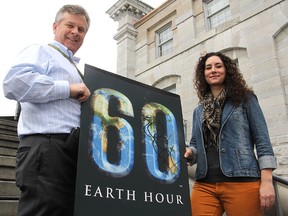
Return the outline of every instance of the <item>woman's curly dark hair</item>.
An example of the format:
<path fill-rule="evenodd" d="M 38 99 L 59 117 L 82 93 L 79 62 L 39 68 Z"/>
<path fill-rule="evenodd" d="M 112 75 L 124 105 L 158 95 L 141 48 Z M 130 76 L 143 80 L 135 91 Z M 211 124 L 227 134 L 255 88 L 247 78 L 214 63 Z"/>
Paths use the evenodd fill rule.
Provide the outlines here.
<path fill-rule="evenodd" d="M 251 95 L 253 94 L 253 90 L 247 86 L 246 82 L 241 74 L 239 69 L 234 61 L 220 52 L 211 52 L 199 58 L 198 63 L 195 68 L 195 73 L 194 82 L 196 91 L 199 98 L 201 102 L 207 92 L 210 92 L 210 85 L 206 82 L 204 73 L 206 60 L 212 56 L 218 56 L 223 62 L 226 69 L 226 77 L 224 83 L 227 96 L 227 99 L 232 101 L 233 105 L 238 106 L 243 101 L 245 96 Z"/>

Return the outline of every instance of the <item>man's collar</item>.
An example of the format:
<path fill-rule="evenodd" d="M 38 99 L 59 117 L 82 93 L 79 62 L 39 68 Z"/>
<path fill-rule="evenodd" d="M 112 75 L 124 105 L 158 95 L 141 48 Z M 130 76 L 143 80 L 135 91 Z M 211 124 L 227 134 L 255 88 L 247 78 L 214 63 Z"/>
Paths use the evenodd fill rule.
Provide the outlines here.
<path fill-rule="evenodd" d="M 53 40 L 55 41 L 51 42 L 51 44 L 57 47 L 63 52 L 74 62 L 78 64 L 80 62 L 80 58 L 73 55 L 73 52 L 70 50 L 65 46 L 61 43 L 57 41 Z"/>

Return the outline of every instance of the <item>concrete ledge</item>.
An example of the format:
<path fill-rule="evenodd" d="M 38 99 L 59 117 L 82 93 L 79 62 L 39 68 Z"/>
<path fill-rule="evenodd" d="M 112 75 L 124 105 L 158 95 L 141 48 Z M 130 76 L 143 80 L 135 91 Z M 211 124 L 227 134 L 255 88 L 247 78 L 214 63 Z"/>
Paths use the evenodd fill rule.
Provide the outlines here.
<path fill-rule="evenodd" d="M 6 167 L 0 166 L 0 180 L 10 180 L 14 181 L 15 179 L 15 168 L 13 167 Z"/>
<path fill-rule="evenodd" d="M 0 198 L 1 200 L 8 199 L 19 199 L 20 193 L 20 191 L 18 187 L 16 186 L 15 181 L 0 181 Z"/>
<path fill-rule="evenodd" d="M 16 166 L 16 161 L 15 157 L 7 156 L 1 156 L 0 154 L 0 162 L 1 166 L 14 167 Z"/>
<path fill-rule="evenodd" d="M 15 216 L 16 214 L 18 203 L 18 201 L 12 200 L 14 201 L 8 200 L 9 201 L 5 200 L 0 200 L 0 216 Z"/>
<path fill-rule="evenodd" d="M 14 156 L 15 158 L 17 151 L 18 150 L 13 148 L 9 148 L 1 147 L 0 145 L 0 155 L 5 156 Z"/>

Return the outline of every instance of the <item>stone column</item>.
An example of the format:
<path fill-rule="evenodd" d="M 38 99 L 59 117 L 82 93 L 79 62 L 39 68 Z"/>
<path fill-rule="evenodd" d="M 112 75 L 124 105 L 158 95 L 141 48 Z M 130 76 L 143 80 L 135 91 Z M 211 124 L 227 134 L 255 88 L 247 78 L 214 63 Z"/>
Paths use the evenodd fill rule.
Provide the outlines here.
<path fill-rule="evenodd" d="M 118 22 L 118 27 L 117 32 L 113 37 L 117 42 L 117 74 L 124 76 L 131 79 L 135 79 L 135 68 L 136 62 L 135 49 L 136 43 L 137 31 L 134 27 L 134 24 L 148 13 L 153 10 L 153 8 L 141 1 L 137 0 L 120 0 L 116 3 L 106 12 L 113 20 Z"/>

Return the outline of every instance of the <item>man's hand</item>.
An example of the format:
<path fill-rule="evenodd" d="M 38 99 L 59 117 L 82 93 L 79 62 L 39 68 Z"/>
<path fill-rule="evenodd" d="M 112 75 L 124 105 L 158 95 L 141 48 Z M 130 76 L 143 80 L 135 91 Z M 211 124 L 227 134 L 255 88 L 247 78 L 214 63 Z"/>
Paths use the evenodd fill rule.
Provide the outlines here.
<path fill-rule="evenodd" d="M 86 101 L 89 97 L 91 93 L 90 92 L 90 91 L 84 83 L 80 83 L 76 84 L 71 84 L 70 87 L 70 98 L 72 98 L 76 99 L 80 102 L 82 102 Z"/>

